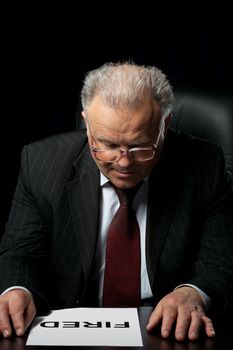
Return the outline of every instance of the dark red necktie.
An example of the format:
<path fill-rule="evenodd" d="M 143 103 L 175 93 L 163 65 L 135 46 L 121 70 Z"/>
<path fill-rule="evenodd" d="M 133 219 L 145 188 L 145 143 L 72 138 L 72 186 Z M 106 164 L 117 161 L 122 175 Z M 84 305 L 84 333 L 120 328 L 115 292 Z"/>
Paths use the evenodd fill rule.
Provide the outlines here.
<path fill-rule="evenodd" d="M 133 198 L 141 184 L 132 189 L 121 190 L 114 187 L 120 201 L 120 205 L 109 227 L 106 250 L 103 296 L 102 305 L 112 307 L 135 307 L 140 305 L 140 272 L 141 264 L 140 241 L 140 232 L 135 212 L 133 211 L 132 204 Z"/>

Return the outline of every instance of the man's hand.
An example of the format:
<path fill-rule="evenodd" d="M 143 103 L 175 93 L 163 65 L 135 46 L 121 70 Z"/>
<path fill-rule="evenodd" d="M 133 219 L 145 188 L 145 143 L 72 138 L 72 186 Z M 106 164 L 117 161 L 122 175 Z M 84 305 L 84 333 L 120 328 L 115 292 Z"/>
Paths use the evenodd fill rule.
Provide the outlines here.
<path fill-rule="evenodd" d="M 188 337 L 189 340 L 195 340 L 198 338 L 201 326 L 204 326 L 206 335 L 213 338 L 215 334 L 212 321 L 205 314 L 204 308 L 204 303 L 199 293 L 193 288 L 185 286 L 177 289 L 164 297 L 157 305 L 151 315 L 147 326 L 147 330 L 150 331 L 162 322 L 161 331 L 162 338 L 168 338 L 171 334 L 173 327 L 175 327 L 175 336 L 176 340 L 181 341 Z"/>
<path fill-rule="evenodd" d="M 0 297 L 0 337 L 2 333 L 2 335 L 6 338 L 10 337 L 12 333 L 12 327 L 14 328 L 16 335 L 21 336 L 23 335 L 35 316 L 36 312 L 36 308 L 33 299 L 32 295 L 30 293 L 20 289 L 14 289 L 1 296 Z"/>

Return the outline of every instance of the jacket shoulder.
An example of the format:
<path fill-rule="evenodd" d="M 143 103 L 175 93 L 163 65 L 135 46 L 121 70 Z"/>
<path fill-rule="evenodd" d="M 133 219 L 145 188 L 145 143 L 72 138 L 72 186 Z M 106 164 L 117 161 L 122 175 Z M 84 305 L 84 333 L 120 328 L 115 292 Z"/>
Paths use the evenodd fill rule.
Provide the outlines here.
<path fill-rule="evenodd" d="M 31 175 L 36 176 L 39 168 L 40 175 L 44 174 L 45 177 L 49 169 L 55 173 L 64 171 L 60 169 L 70 169 L 73 163 L 77 160 L 79 156 L 87 145 L 87 137 L 85 131 L 76 132 L 74 131 L 61 134 L 54 135 L 34 142 L 25 146 L 24 147 L 21 154 L 21 168 L 24 169 L 26 168 L 29 169 Z"/>
<path fill-rule="evenodd" d="M 216 176 L 216 172 L 220 172 L 223 174 L 227 172 L 224 153 L 222 148 L 216 144 L 207 140 L 192 136 L 192 135 L 181 132 L 174 132 L 169 130 L 165 143 L 165 147 L 164 158 L 162 163 L 171 170 L 173 174 L 177 173 L 181 177 L 185 176 L 185 173 L 189 173 L 191 178 L 196 174 L 203 179 L 206 175 L 214 177 Z"/>
<path fill-rule="evenodd" d="M 215 143 L 208 140 L 193 136 L 193 135 L 178 131 L 168 130 L 168 136 L 166 142 L 167 143 L 166 148 L 172 153 L 176 153 L 176 159 L 179 155 L 186 158 L 187 161 L 189 159 L 192 160 L 196 157 L 200 158 L 198 159 L 209 157 L 213 158 L 217 155 L 224 158 L 224 152 L 222 148 Z"/>
<path fill-rule="evenodd" d="M 40 140 L 34 141 L 36 142 L 31 143 L 26 146 L 29 150 L 32 149 L 38 149 L 45 148 L 43 149 L 51 148 L 51 147 L 55 149 L 58 148 L 65 147 L 65 149 L 69 148 L 72 149 L 80 146 L 80 144 L 84 144 L 86 141 L 86 132 L 87 131 L 84 130 L 80 131 L 72 131 L 64 133 L 53 135 Z"/>

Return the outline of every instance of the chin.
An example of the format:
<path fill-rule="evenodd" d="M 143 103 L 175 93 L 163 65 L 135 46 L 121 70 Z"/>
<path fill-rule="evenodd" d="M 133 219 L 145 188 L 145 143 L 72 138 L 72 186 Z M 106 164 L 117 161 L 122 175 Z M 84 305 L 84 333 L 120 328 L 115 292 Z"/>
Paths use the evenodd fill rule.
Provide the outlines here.
<path fill-rule="evenodd" d="M 141 180 L 142 179 L 135 179 L 129 180 L 123 179 L 113 178 L 109 180 L 118 188 L 122 189 L 126 189 L 131 188 L 137 185 Z"/>

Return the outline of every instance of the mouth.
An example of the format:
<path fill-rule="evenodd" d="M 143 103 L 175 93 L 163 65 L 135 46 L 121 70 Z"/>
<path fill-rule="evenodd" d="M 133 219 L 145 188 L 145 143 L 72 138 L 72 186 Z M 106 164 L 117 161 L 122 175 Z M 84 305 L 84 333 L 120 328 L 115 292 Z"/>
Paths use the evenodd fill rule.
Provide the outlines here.
<path fill-rule="evenodd" d="M 127 170 L 120 170 L 114 169 L 114 171 L 118 177 L 129 177 L 135 174 L 136 172 L 137 171 Z"/>

